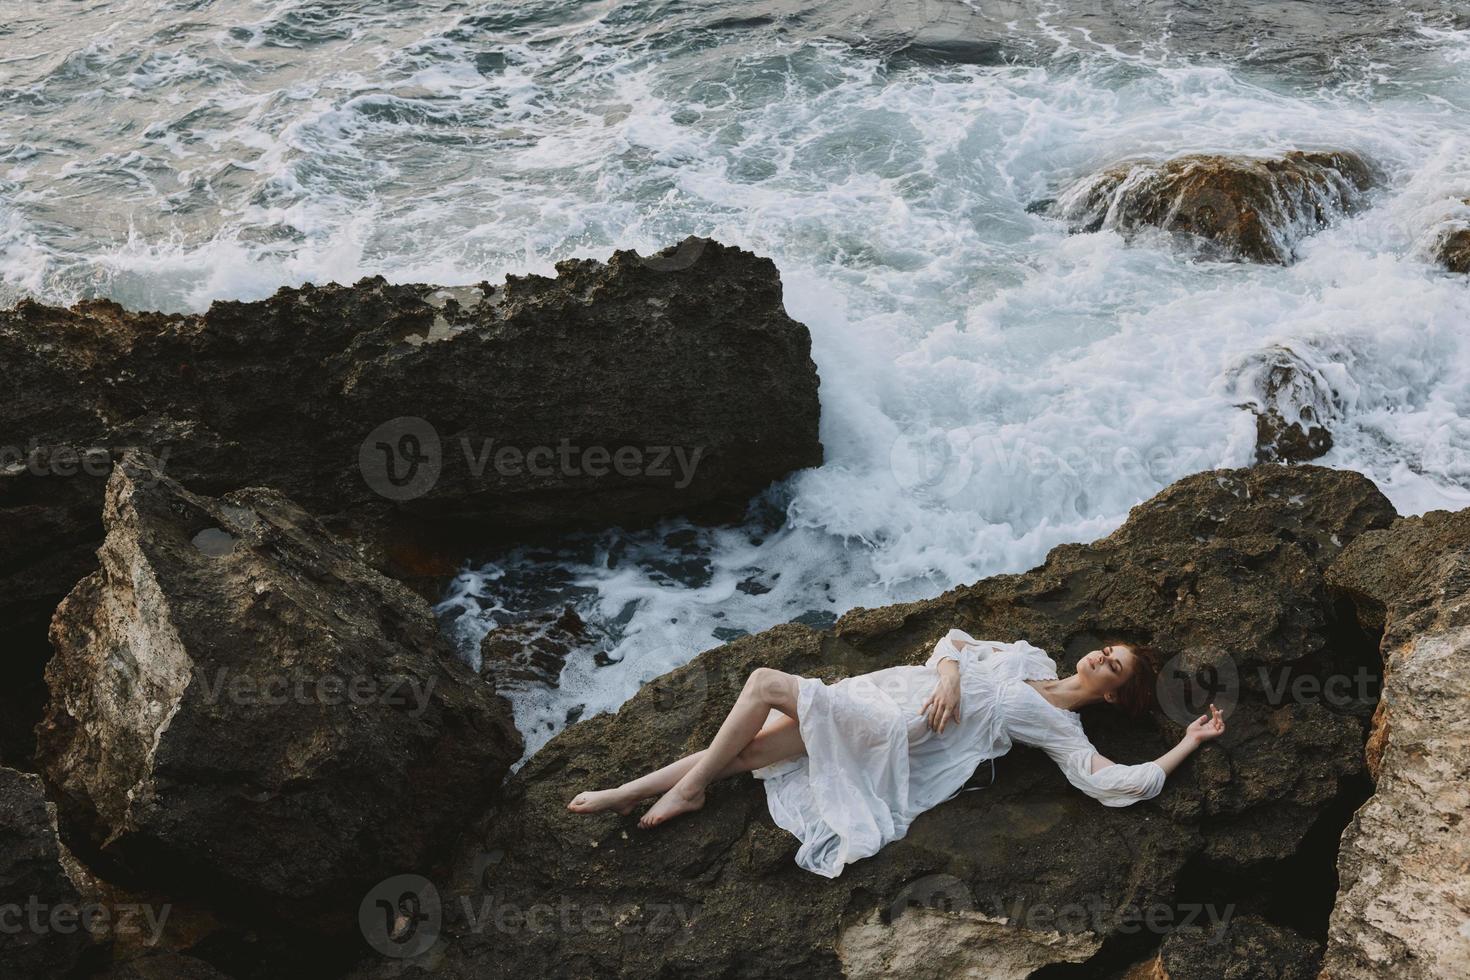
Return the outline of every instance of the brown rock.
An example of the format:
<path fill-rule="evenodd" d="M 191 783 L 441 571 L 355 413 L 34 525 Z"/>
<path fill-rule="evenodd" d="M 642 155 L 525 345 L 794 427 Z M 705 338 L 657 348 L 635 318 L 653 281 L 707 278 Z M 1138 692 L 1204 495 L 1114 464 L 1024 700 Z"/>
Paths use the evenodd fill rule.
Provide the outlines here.
<path fill-rule="evenodd" d="M 461 824 L 481 812 L 522 747 L 505 703 L 451 653 L 427 605 L 401 585 L 374 572 L 302 510 L 275 491 L 252 489 L 215 499 L 190 493 L 163 475 L 156 460 L 129 453 L 109 480 L 100 570 L 83 580 L 58 608 L 51 633 L 56 655 L 45 673 L 52 697 L 37 736 L 37 761 L 68 822 L 95 857 L 178 897 L 249 905 L 263 917 L 344 934 L 355 927 L 355 904 L 368 886 L 406 866 L 417 866 L 445 848 Z"/>
<path fill-rule="evenodd" d="M 1387 976 L 1412 980 L 1470 976 L 1470 935 L 1466 928 L 1470 899 L 1470 705 L 1470 511 L 1438 512 L 1398 520 L 1390 528 L 1368 532 L 1352 542 L 1328 570 L 1329 583 L 1351 596 L 1366 624 L 1383 629 L 1384 689 L 1369 749 L 1377 780 L 1376 791 L 1344 833 L 1337 863 L 1341 884 L 1332 917 L 1322 975 L 1333 980 L 1362 980 Z"/>
<path fill-rule="evenodd" d="M 1294 260 L 1296 244 L 1336 218 L 1357 209 L 1377 178 L 1373 166 L 1353 152 L 1290 152 L 1277 159 L 1192 155 L 1163 160 L 1126 161 L 1076 182 L 1064 191 L 1049 209 L 1080 233 L 1111 229 L 1130 236 L 1147 227 L 1194 238 L 1209 257 L 1286 265 Z"/>

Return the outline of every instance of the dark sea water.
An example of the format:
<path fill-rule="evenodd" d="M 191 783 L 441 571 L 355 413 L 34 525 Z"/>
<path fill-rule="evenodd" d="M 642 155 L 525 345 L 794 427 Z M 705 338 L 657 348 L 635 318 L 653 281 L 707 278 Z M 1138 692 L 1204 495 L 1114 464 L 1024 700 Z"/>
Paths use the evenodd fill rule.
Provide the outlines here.
<path fill-rule="evenodd" d="M 783 274 L 788 310 L 811 327 L 821 381 L 826 465 L 784 481 L 742 528 L 612 531 L 496 556 L 454 582 L 440 611 L 469 656 L 489 625 L 571 601 L 592 625 L 591 648 L 572 658 L 559 690 L 518 693 L 517 714 L 533 750 L 571 715 L 615 707 L 643 682 L 726 638 L 795 618 L 822 625 L 848 608 L 932 595 L 954 584 L 1033 565 L 1057 542 L 1093 539 L 1119 525 L 1129 507 L 1189 471 L 1249 463 L 1263 370 L 1273 351 L 1288 349 L 1312 383 L 1295 397 L 1328 417 L 1337 445 L 1322 462 L 1367 472 L 1404 512 L 1470 505 L 1470 284 L 1437 271 L 1424 256 L 1439 228 L 1470 216 L 1470 8 L 1466 4 L 1334 2 L 793 3 L 787 2 L 474 3 L 347 2 L 0 2 L 0 305 L 28 296 L 59 303 L 102 294 L 139 309 L 201 310 L 216 298 L 262 298 L 282 285 L 384 275 L 393 280 L 467 283 L 626 247 L 649 250 L 698 232 L 774 257 Z M 1387 177 L 1368 209 L 1309 240 L 1287 269 L 1194 261 L 1169 241 L 1068 234 L 1026 206 L 1092 169 L 1126 157 L 1194 152 L 1271 153 L 1343 147 L 1373 158 Z"/>

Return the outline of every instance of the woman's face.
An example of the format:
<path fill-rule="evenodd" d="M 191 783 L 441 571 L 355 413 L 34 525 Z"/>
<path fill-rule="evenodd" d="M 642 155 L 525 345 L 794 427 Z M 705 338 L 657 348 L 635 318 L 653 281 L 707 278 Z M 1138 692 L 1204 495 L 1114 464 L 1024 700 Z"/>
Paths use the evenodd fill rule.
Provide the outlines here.
<path fill-rule="evenodd" d="M 1136 664 L 1136 654 L 1125 644 L 1109 644 L 1086 655 L 1078 662 L 1077 673 L 1082 682 L 1099 696 L 1112 701 L 1110 695 L 1123 685 L 1132 674 Z"/>

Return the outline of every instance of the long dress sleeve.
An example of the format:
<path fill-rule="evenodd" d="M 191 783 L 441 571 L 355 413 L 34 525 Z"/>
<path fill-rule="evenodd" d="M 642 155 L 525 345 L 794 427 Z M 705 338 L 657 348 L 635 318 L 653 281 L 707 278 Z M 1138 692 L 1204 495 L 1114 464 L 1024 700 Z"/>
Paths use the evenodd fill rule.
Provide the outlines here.
<path fill-rule="evenodd" d="M 1074 732 L 1057 731 L 1056 737 L 1047 739 L 1038 746 L 1058 765 L 1069 783 L 1108 806 L 1120 807 L 1156 797 L 1164 786 L 1166 775 L 1154 761 L 1133 765 L 1112 763 L 1093 772 L 1094 758 L 1099 754 L 1082 732 L 1079 721 Z"/>
<path fill-rule="evenodd" d="M 936 643 L 930 657 L 925 663 L 925 667 L 937 667 L 942 659 L 955 659 L 959 665 L 962 673 L 976 660 L 989 654 L 998 644 L 988 641 L 978 641 L 963 630 L 952 629 Z"/>
<path fill-rule="evenodd" d="M 1041 694 L 1018 678 L 1007 699 L 1007 728 L 1015 740 L 1041 749 L 1056 763 L 1069 783 L 1108 806 L 1120 807 L 1156 797 L 1165 783 L 1166 773 L 1153 761 L 1132 765 L 1113 763 L 1093 771 L 1098 753 L 1086 734 L 1079 716 L 1049 704 Z M 1043 678 L 1056 676 L 1051 661 L 1038 658 L 1030 674 Z"/>

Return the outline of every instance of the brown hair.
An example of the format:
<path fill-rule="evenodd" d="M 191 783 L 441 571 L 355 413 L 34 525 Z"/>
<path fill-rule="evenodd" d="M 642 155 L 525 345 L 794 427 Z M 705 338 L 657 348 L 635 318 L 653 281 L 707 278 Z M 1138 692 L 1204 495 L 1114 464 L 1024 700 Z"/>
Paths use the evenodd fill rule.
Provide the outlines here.
<path fill-rule="evenodd" d="M 1127 647 L 1134 655 L 1134 668 L 1131 674 L 1116 691 L 1116 702 L 1130 717 L 1139 718 L 1154 705 L 1159 666 L 1162 661 L 1160 652 L 1151 646 L 1123 641 L 1114 642 Z"/>

